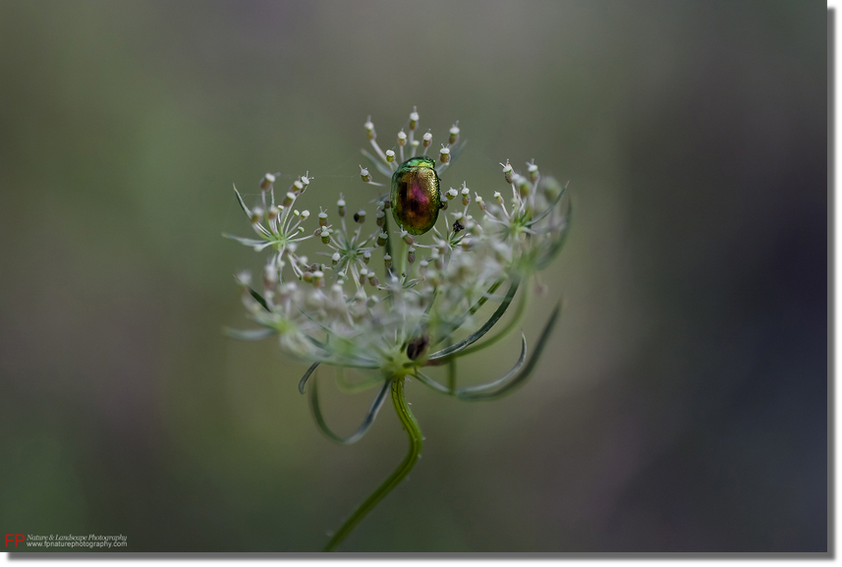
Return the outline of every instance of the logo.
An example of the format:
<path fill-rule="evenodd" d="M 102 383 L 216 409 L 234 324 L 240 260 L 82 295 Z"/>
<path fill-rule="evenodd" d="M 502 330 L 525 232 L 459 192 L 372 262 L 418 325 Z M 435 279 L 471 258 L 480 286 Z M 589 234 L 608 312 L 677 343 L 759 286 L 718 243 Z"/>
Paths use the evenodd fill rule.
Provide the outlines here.
<path fill-rule="evenodd" d="M 8 547 L 10 542 L 13 542 L 15 547 L 20 543 L 25 541 L 25 536 L 22 534 L 5 534 L 5 547 Z"/>

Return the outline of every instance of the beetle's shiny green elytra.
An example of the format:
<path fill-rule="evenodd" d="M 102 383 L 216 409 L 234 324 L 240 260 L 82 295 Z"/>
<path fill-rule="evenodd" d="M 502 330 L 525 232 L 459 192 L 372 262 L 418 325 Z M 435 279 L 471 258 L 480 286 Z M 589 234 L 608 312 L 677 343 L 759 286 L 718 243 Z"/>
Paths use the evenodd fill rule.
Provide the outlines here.
<path fill-rule="evenodd" d="M 401 164 L 392 176 L 391 189 L 392 210 L 395 221 L 408 232 L 414 235 L 424 234 L 432 228 L 436 222 L 441 205 L 440 182 L 433 160 L 425 157 L 413 157 Z"/>

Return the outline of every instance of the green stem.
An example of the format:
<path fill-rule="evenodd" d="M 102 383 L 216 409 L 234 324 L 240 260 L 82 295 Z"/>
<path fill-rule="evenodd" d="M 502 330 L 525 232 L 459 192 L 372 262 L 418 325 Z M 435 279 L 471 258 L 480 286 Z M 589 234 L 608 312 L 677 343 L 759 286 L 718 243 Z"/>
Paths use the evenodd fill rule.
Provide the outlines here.
<path fill-rule="evenodd" d="M 408 279 L 408 270 L 407 266 L 408 252 L 408 246 L 405 241 L 401 237 L 401 247 L 400 270 L 399 275 L 402 276 L 406 275 L 406 279 Z"/>
<path fill-rule="evenodd" d="M 369 512 L 408 475 L 420 456 L 422 445 L 422 436 L 419 424 L 409 409 L 406 399 L 404 389 L 405 376 L 393 378 L 391 384 L 391 396 L 396 412 L 408 435 L 410 443 L 408 454 L 395 471 L 381 484 L 345 522 L 342 526 L 331 538 L 323 551 L 334 551 Z"/>
<path fill-rule="evenodd" d="M 385 246 L 385 253 L 391 257 L 394 263 L 394 258 L 392 254 L 391 232 L 389 230 L 389 223 L 388 218 L 391 211 L 385 208 L 386 215 L 384 218 L 384 223 L 383 230 L 387 235 L 387 240 Z M 385 274 L 385 279 L 389 280 L 388 279 L 389 275 L 394 273 L 393 267 L 390 267 Z"/>

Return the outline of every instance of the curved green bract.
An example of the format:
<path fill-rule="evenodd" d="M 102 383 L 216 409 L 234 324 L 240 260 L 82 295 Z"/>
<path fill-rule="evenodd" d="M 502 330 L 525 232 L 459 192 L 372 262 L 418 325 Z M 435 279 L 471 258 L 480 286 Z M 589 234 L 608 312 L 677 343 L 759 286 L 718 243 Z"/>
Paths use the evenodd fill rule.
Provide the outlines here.
<path fill-rule="evenodd" d="M 415 375 L 418 380 L 429 387 L 441 393 L 454 396 L 465 401 L 487 401 L 501 398 L 511 393 L 518 387 L 523 385 L 534 370 L 559 315 L 561 306 L 559 302 L 554 309 L 539 338 L 535 351 L 530 358 L 526 366 L 523 366 L 527 352 L 525 336 L 522 335 L 522 352 L 514 367 L 504 376 L 493 381 L 480 385 L 463 388 L 454 391 L 419 371 Z"/>
<path fill-rule="evenodd" d="M 470 336 L 460 341 L 429 356 L 428 360 L 432 361 L 439 360 L 456 353 L 472 344 L 484 336 L 499 320 L 508 308 L 519 286 L 519 281 L 513 281 L 507 293 L 496 310 L 484 325 Z"/>
<path fill-rule="evenodd" d="M 494 282 L 485 293 L 467 312 L 454 322 L 448 325 L 450 330 L 447 332 L 442 332 L 437 340 L 432 344 L 436 345 L 449 337 L 451 333 L 457 330 L 464 323 L 467 318 L 473 316 L 482 307 L 505 280 L 503 277 Z M 432 299 L 435 300 L 435 294 Z M 428 306 L 431 307 L 432 303 Z"/>
<path fill-rule="evenodd" d="M 324 550 L 333 552 L 368 513 L 406 477 L 412 469 L 420 456 L 423 443 L 423 438 L 417 421 L 411 412 L 406 401 L 404 387 L 405 377 L 391 378 L 387 383 L 391 389 L 391 397 L 397 414 L 409 437 L 409 450 L 405 458 L 395 471 L 381 484 L 345 522 L 341 527 L 331 538 Z"/>
<path fill-rule="evenodd" d="M 252 216 L 252 212 L 250 210 L 246 205 L 241 195 L 234 185 L 234 191 L 236 195 L 239 204 L 244 213 L 245 213 L 246 217 L 250 220 Z"/>
<path fill-rule="evenodd" d="M 503 385 L 517 375 L 524 362 L 527 351 L 526 337 L 522 335 L 522 350 L 519 358 L 515 365 L 507 374 L 500 378 L 491 382 L 475 386 L 468 387 L 460 389 L 456 389 L 452 386 L 455 381 L 455 370 L 450 369 L 454 375 L 450 377 L 451 386 L 447 387 L 416 369 L 415 377 L 421 382 L 436 391 L 461 398 L 471 398 L 475 393 L 487 391 Z"/>
<path fill-rule="evenodd" d="M 562 188 L 555 200 L 541 213 L 536 217 L 527 222 L 526 226 L 531 227 L 538 223 L 551 213 L 555 208 L 561 201 L 565 194 L 567 189 L 567 183 Z"/>
<path fill-rule="evenodd" d="M 266 301 L 262 295 L 250 286 L 248 287 L 250 295 L 268 312 L 271 312 Z"/>
<path fill-rule="evenodd" d="M 449 395 L 454 395 L 456 391 L 451 391 L 451 389 L 445 386 L 421 372 L 420 370 L 416 369 L 415 372 L 414 377 L 418 379 L 420 382 L 437 391 Z"/>
<path fill-rule="evenodd" d="M 469 355 L 494 345 L 509 334 L 519 323 L 524 315 L 527 302 L 527 297 L 528 285 L 524 290 L 515 312 L 506 325 L 490 338 L 486 338 L 481 344 L 473 344 L 465 348 L 458 353 L 460 357 Z"/>
<path fill-rule="evenodd" d="M 525 336 L 522 332 L 522 338 L 521 353 L 515 365 L 508 373 L 494 381 L 480 385 L 467 387 L 456 390 L 457 397 L 469 396 L 481 392 L 485 392 L 506 384 L 508 381 L 517 376 L 524 363 L 527 353 L 527 345 Z"/>
<path fill-rule="evenodd" d="M 318 390 L 316 382 L 314 381 L 310 396 L 311 406 L 317 423 L 324 434 L 330 439 L 342 445 L 350 445 L 362 438 L 374 421 L 385 399 L 386 392 L 389 390 L 390 383 L 388 379 L 384 384 L 371 406 L 362 423 L 354 433 L 348 437 L 342 437 L 334 433 L 327 425 L 321 412 L 318 400 Z"/>
<path fill-rule="evenodd" d="M 530 358 L 528 364 L 517 372 L 511 373 L 506 376 L 506 380 L 499 380 L 486 385 L 488 389 L 503 383 L 501 388 L 493 392 L 488 392 L 477 387 L 457 391 L 457 398 L 468 401 L 489 401 L 501 398 L 511 393 L 517 388 L 524 384 L 534 370 L 549 337 L 550 333 L 556 322 L 560 312 L 560 304 L 557 304 L 544 328 L 536 346 L 535 351 Z"/>
<path fill-rule="evenodd" d="M 232 338 L 243 340 L 261 340 L 278 333 L 274 329 L 268 328 L 256 329 L 240 330 L 227 327 L 223 329 L 224 334 Z"/>
<path fill-rule="evenodd" d="M 305 385 L 309 378 L 316 369 L 320 364 L 320 362 L 315 362 L 310 366 L 301 379 L 299 383 L 298 387 L 300 394 L 304 395 L 304 389 Z"/>
<path fill-rule="evenodd" d="M 572 217 L 572 204 L 571 204 L 564 219 L 565 225 L 561 233 L 556 239 L 552 241 L 548 248 L 536 261 L 536 269 L 541 270 L 547 267 L 564 245 L 567 236 L 569 232 L 570 224 Z"/>
<path fill-rule="evenodd" d="M 376 376 L 367 378 L 359 382 L 353 382 L 345 377 L 344 367 L 340 366 L 335 367 L 336 375 L 336 382 L 339 389 L 346 393 L 355 394 L 369 389 L 378 384 L 383 382 L 383 376 Z"/>

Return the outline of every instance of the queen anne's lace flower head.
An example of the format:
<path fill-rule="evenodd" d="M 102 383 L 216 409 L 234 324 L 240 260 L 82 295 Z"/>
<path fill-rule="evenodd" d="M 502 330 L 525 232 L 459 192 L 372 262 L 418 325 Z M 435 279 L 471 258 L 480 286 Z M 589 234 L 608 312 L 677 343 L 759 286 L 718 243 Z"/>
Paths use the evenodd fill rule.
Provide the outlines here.
<path fill-rule="evenodd" d="M 413 110 L 406 130 L 399 131 L 395 139 L 396 149 L 381 150 L 371 117 L 363 125 L 374 153 L 362 150 L 374 169 L 386 178 L 383 183 L 376 182 L 367 168 L 359 166 L 362 182 L 377 187 L 392 186 L 391 195 L 381 192 L 370 216 L 365 209 L 349 212 L 342 196 L 332 208 L 321 207 L 313 220 L 308 210 L 298 210 L 297 203 L 315 180 L 304 174 L 276 197 L 277 175 L 266 174 L 260 182 L 260 202 L 249 208 L 235 187 L 238 201 L 258 238 L 225 235 L 259 251 L 270 250 L 260 292 L 241 280 L 249 316 L 262 327 L 257 331 L 231 333 L 246 339 L 278 334 L 283 349 L 298 358 L 324 364 L 381 370 L 384 380 L 396 372 L 412 375 L 438 358 L 431 349 L 407 357 L 406 347 L 419 336 L 428 336 L 431 347 L 442 343 L 458 329 L 473 322 L 478 307 L 489 301 L 512 301 L 496 291 L 504 284 L 517 288 L 525 277 L 545 268 L 561 247 L 568 223 L 567 209 L 560 207 L 565 190 L 552 178 L 543 178 L 534 162 L 527 163 L 526 175 L 519 174 L 508 161 L 500 166 L 508 189 L 493 191 L 489 200 L 466 184 L 438 188 L 439 178 L 462 149 L 458 124 L 454 124 L 434 160 L 429 157 L 433 134 L 427 132 L 418 139 L 419 114 Z M 434 189 L 425 194 L 425 184 L 412 180 L 417 195 L 401 198 L 394 188 L 409 169 L 409 163 L 435 182 Z M 410 218 L 406 210 L 421 198 L 433 199 L 412 221 L 426 214 L 437 221 L 421 233 L 399 222 Z M 299 243 L 310 238 L 320 239 L 328 253 L 314 262 L 299 253 Z"/>
<path fill-rule="evenodd" d="M 362 150 L 370 165 L 359 167 L 359 178 L 377 192 L 372 209 L 350 210 L 342 195 L 334 205 L 319 202 L 315 219 L 297 203 L 318 180 L 305 173 L 286 188 L 275 188 L 280 174 L 266 174 L 260 182 L 260 200 L 249 207 L 235 187 L 237 199 L 257 237 L 226 236 L 260 252 L 269 251 L 261 283 L 253 286 L 250 274 L 237 275 L 248 315 L 259 328 L 228 333 L 244 340 L 277 336 L 284 351 L 312 365 L 298 386 L 303 394 L 305 382 L 319 365 L 370 370 L 375 376 L 362 384 L 381 387 L 361 428 L 349 438 L 340 438 L 328 429 L 319 410 L 315 384 L 310 393 L 318 423 L 329 437 L 346 444 L 358 440 L 372 423 L 390 387 L 398 409 L 404 377 L 413 376 L 437 391 L 466 400 L 492 399 L 509 393 L 529 376 L 559 311 L 554 309 L 530 361 L 526 362 L 526 340 L 516 366 L 502 378 L 481 386 L 457 388 L 453 380 L 446 386 L 423 374 L 423 367 L 444 364 L 493 344 L 516 326 L 516 317 L 493 337 L 486 336 L 507 311 L 523 281 L 546 267 L 560 250 L 568 228 L 570 206 L 563 187 L 554 178 L 542 176 L 533 159 L 522 175 L 506 160 L 499 189 L 478 189 L 464 181 L 454 183 L 444 175 L 464 147 L 458 122 L 451 127 L 445 142 L 434 150 L 432 132 L 419 133 L 420 116 L 413 110 L 405 127 L 398 132 L 387 150 L 381 148 L 371 116 L 363 125 L 372 151 Z M 322 252 L 312 259 L 302 254 L 300 244 L 310 238 L 321 242 Z M 477 317 L 485 303 L 498 305 L 491 316 Z M 468 337 L 456 340 L 459 330 L 468 330 Z"/>

